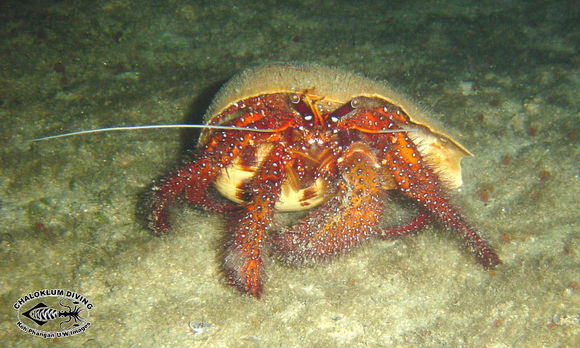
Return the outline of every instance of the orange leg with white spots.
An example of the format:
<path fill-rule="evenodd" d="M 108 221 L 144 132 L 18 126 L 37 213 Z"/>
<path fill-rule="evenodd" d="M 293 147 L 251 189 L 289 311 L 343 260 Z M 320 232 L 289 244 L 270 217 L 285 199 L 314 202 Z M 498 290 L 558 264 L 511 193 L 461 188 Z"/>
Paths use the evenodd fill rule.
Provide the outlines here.
<path fill-rule="evenodd" d="M 187 193 L 187 199 L 191 202 L 212 210 L 219 211 L 225 211 L 231 208 L 227 205 L 213 202 L 207 195 L 209 185 L 219 173 L 220 168 L 215 166 L 210 156 L 206 156 L 193 161 L 164 182 L 160 187 L 153 187 L 154 196 L 150 203 L 149 227 L 159 234 L 165 234 L 169 228 L 168 217 L 168 207 L 175 199 L 178 195 L 184 191 Z"/>
<path fill-rule="evenodd" d="M 264 257 L 263 253 L 265 233 L 272 221 L 275 204 L 279 197 L 284 176 L 283 169 L 283 163 L 287 158 L 283 146 L 277 146 L 271 152 L 261 166 L 259 171 L 253 178 L 248 190 L 252 195 L 250 202 L 244 206 L 241 216 L 234 229 L 233 239 L 226 251 L 224 262 L 224 268 L 229 283 L 244 292 L 259 298 L 262 292 Z"/>
<path fill-rule="evenodd" d="M 479 263 L 486 269 L 492 269 L 502 262 L 490 245 L 467 223 L 456 209 L 452 207 L 445 195 L 444 189 L 438 176 L 424 161 L 416 146 L 403 129 L 409 125 L 407 116 L 396 106 L 389 104 L 377 106 L 376 101 L 370 98 L 361 97 L 358 101 L 360 106 L 353 116 L 344 122 L 343 127 L 357 129 L 363 133 L 363 139 L 374 148 L 380 151 L 379 157 L 383 166 L 390 172 L 398 189 L 406 195 L 412 198 L 421 205 L 433 216 L 438 218 L 445 226 L 458 232 L 470 247 Z M 420 227 L 429 220 L 423 211 L 411 224 L 399 231 L 405 233 Z M 382 130 L 397 131 L 393 133 L 381 133 Z"/>
<path fill-rule="evenodd" d="M 224 168 L 231 164 L 232 160 L 241 154 L 242 149 L 268 141 L 274 141 L 275 133 L 270 134 L 223 130 L 213 132 L 204 146 L 197 150 L 196 156 L 192 161 L 169 178 L 162 182 L 160 186 L 153 188 L 153 196 L 149 203 L 150 214 L 149 216 L 150 228 L 159 234 L 165 234 L 169 228 L 167 217 L 168 213 L 167 208 L 181 193 L 185 193 L 188 201 L 195 205 L 201 206 L 209 210 L 221 212 L 230 211 L 237 207 L 233 205 L 215 202 L 208 195 L 209 187 Z M 212 121 L 218 122 L 229 117 L 233 114 L 240 113 L 239 117 L 233 120 L 230 125 L 236 127 L 246 127 L 251 125 L 257 128 L 280 129 L 286 128 L 291 119 L 290 112 L 284 109 L 283 96 L 271 99 L 265 96 L 248 99 L 244 106 L 235 104 L 225 110 Z M 273 114 L 269 117 L 264 117 L 261 113 L 254 110 L 258 106 L 266 108 Z"/>
<path fill-rule="evenodd" d="M 377 234 L 376 229 L 382 215 L 385 192 L 382 188 L 380 172 L 376 159 L 368 147 L 356 142 L 347 152 L 341 165 L 341 178 L 338 191 L 331 199 L 310 213 L 307 217 L 287 231 L 275 232 L 272 240 L 273 250 L 277 257 L 291 263 L 305 264 L 317 261 L 344 251 Z"/>
<path fill-rule="evenodd" d="M 389 151 L 385 153 L 385 164 L 391 172 L 399 190 L 415 200 L 426 208 L 434 215 L 438 217 L 441 222 L 449 228 L 458 231 L 474 253 L 478 261 L 485 269 L 492 269 L 502 262 L 488 243 L 480 237 L 474 229 L 466 223 L 458 211 L 449 204 L 448 200 L 443 194 L 438 176 L 429 168 L 423 164 L 421 156 L 415 146 L 405 133 L 394 133 L 394 145 L 396 151 Z"/>
<path fill-rule="evenodd" d="M 406 132 L 402 131 L 374 138 L 375 145 L 382 150 L 381 156 L 383 163 L 391 174 L 399 190 L 419 203 L 434 216 L 438 218 L 445 226 L 458 232 L 470 247 L 479 263 L 486 269 L 494 269 L 501 261 L 490 245 L 470 226 L 466 223 L 461 215 L 448 201 L 438 175 L 426 164 L 416 146 L 408 136 Z M 398 129 L 397 123 L 404 125 L 408 122 L 400 112 L 390 112 L 386 107 L 368 112 L 366 116 L 382 117 L 395 122 L 389 122 L 388 128 L 392 130 Z"/>
<path fill-rule="evenodd" d="M 410 221 L 406 225 L 391 229 L 379 229 L 377 232 L 377 238 L 382 239 L 399 238 L 410 234 L 415 233 L 426 226 L 434 220 L 432 215 L 426 209 L 422 209 L 418 215 Z"/>

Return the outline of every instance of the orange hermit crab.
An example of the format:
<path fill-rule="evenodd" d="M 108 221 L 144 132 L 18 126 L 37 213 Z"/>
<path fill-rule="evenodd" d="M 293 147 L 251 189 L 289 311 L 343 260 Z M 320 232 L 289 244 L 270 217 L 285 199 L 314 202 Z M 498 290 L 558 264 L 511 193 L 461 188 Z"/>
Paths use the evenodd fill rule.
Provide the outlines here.
<path fill-rule="evenodd" d="M 501 262 L 489 244 L 468 225 L 449 201 L 446 191 L 461 185 L 460 159 L 470 154 L 465 148 L 426 120 L 425 113 L 387 85 L 346 71 L 314 64 L 287 64 L 277 63 L 246 70 L 234 77 L 221 89 L 206 114 L 205 122 L 223 129 L 203 129 L 197 151 L 190 162 L 155 188 L 151 202 L 150 227 L 158 233 L 168 232 L 167 207 L 182 192 L 192 204 L 221 212 L 229 211 L 239 215 L 225 252 L 224 267 L 228 283 L 257 298 L 263 290 L 263 272 L 266 249 L 285 261 L 299 264 L 311 262 L 345 251 L 367 239 L 399 236 L 420 229 L 435 218 L 461 235 L 484 268 L 491 269 Z M 395 189 L 418 202 L 419 214 L 405 226 L 386 231 L 378 225 L 384 211 L 385 195 L 388 189 Z M 275 211 L 290 211 L 314 208 L 307 217 L 292 227 L 279 231 L 269 231 Z M 220 203 L 210 195 L 212 185 L 224 196 L 237 204 Z"/>

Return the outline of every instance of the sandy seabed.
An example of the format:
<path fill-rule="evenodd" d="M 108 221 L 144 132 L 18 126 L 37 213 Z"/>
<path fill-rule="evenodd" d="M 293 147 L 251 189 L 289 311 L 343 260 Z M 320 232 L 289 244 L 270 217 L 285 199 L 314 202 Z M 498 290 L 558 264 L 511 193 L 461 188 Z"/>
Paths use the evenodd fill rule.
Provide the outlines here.
<path fill-rule="evenodd" d="M 91 299 L 90 327 L 74 337 L 58 339 L 58 344 L 74 346 L 274 346 L 327 347 L 401 346 L 570 347 L 580 345 L 579 153 L 580 77 L 578 9 L 569 2 L 538 3 L 461 1 L 394 4 L 278 2 L 198 2 L 166 1 L 161 4 L 113 0 L 74 5 L 67 2 L 8 2 L 0 5 L 1 65 L 0 103 L 2 164 L 0 168 L 1 341 L 8 346 L 43 346 L 47 340 L 21 332 L 13 305 L 22 295 L 41 289 L 70 289 Z M 199 122 L 217 87 L 238 70 L 269 61 L 311 61 L 353 70 L 378 79 L 386 79 L 440 115 L 440 120 L 476 156 L 463 161 L 464 186 L 454 193 L 454 203 L 494 246 L 504 262 L 494 272 L 484 271 L 455 235 L 434 224 L 417 235 L 394 241 L 368 243 L 351 253 L 314 267 L 296 269 L 271 259 L 263 299 L 255 300 L 227 286 L 220 268 L 223 241 L 228 232 L 228 219 L 184 204 L 176 205 L 171 214 L 174 227 L 169 235 L 159 239 L 146 228 L 142 202 L 153 182 L 173 171 L 196 141 L 196 133 L 171 130 L 141 131 L 82 136 L 30 144 L 29 139 L 74 130 L 123 125 Z M 385 224 L 398 224 L 403 203 L 393 198 Z M 279 218 L 292 224 L 293 215 Z"/>

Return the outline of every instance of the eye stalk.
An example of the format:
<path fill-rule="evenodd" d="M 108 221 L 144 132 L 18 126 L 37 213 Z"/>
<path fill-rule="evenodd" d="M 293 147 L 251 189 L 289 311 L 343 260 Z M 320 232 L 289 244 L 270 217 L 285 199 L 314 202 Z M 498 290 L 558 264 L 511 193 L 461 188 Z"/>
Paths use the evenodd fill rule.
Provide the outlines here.
<path fill-rule="evenodd" d="M 305 121 L 309 122 L 314 121 L 314 126 L 318 125 L 326 128 L 326 123 L 323 116 L 316 106 L 316 103 L 320 102 L 323 98 L 310 93 L 315 89 L 311 87 L 311 89 L 304 91 L 302 95 L 295 93 L 290 96 L 290 102 L 296 105 L 295 108 Z"/>
<path fill-rule="evenodd" d="M 360 106 L 361 103 L 359 98 L 355 97 L 348 102 L 344 104 L 338 108 L 330 114 L 330 118 L 331 122 L 335 123 L 337 122 L 343 117 L 347 114 L 353 111 Z"/>
<path fill-rule="evenodd" d="M 290 96 L 290 102 L 295 105 L 294 107 L 303 119 L 310 122 L 313 118 L 313 111 L 306 95 L 302 96 L 296 93 Z"/>

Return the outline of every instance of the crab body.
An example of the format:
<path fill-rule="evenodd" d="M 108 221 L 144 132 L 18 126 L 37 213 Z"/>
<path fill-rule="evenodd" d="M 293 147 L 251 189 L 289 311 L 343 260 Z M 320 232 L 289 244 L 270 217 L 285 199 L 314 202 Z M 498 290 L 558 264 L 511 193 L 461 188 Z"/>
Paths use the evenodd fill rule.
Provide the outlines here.
<path fill-rule="evenodd" d="M 224 270 L 230 284 L 255 297 L 260 297 L 263 287 L 263 271 L 267 250 L 280 259 L 297 264 L 311 263 L 345 251 L 365 240 L 401 236 L 417 230 L 436 219 L 460 234 L 485 268 L 494 268 L 501 261 L 489 245 L 464 220 L 448 199 L 447 191 L 461 185 L 460 158 L 470 154 L 465 148 L 427 121 L 424 112 L 388 86 L 353 73 L 313 64 L 270 64 L 242 72 L 227 83 L 218 94 L 207 112 L 205 121 L 209 125 L 228 126 L 232 129 L 203 129 L 195 155 L 190 162 L 155 188 L 151 206 L 150 223 L 154 232 L 164 233 L 168 230 L 167 207 L 178 195 L 183 194 L 192 204 L 216 211 L 234 213 L 235 221 L 224 256 Z M 379 226 L 384 209 L 386 190 L 394 189 L 413 199 L 419 207 L 419 215 L 407 224 L 397 229 L 385 230 Z M 304 219 L 291 227 L 275 231 L 270 230 L 275 211 L 294 211 L 312 209 Z M 233 203 L 225 203 L 215 200 L 210 193 L 212 186 Z"/>

